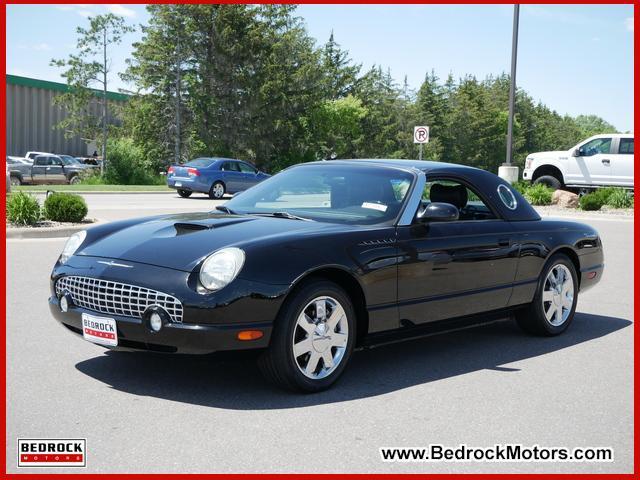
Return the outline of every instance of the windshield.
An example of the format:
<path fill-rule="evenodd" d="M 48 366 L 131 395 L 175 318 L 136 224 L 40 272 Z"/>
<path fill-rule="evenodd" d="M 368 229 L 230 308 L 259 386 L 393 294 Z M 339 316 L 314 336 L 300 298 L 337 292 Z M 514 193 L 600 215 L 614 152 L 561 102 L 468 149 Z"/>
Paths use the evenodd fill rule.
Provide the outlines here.
<path fill-rule="evenodd" d="M 184 166 L 189 167 L 193 167 L 208 168 L 211 164 L 215 162 L 215 159 L 207 158 L 199 158 L 190 161 L 185 164 L 184 165 Z"/>
<path fill-rule="evenodd" d="M 344 165 L 331 165 L 327 163 L 295 167 L 288 169 L 253 187 L 225 204 L 232 212 L 246 214 L 269 214 L 286 212 L 304 218 L 324 222 L 367 225 L 393 222 L 398 215 L 414 177 L 411 173 L 390 168 Z"/>
<path fill-rule="evenodd" d="M 74 165 L 81 164 L 76 158 L 66 155 L 59 155 L 65 165 Z"/>

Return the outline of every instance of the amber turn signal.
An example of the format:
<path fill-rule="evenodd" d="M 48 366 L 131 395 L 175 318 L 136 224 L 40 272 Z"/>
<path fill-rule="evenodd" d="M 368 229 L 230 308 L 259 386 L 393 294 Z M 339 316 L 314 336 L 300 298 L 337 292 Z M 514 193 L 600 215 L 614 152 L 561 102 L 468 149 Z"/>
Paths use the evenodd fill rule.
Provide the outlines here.
<path fill-rule="evenodd" d="M 237 336 L 238 340 L 245 341 L 257 340 L 263 337 L 263 332 L 258 330 L 245 330 L 247 331 L 242 331 L 238 332 Z"/>

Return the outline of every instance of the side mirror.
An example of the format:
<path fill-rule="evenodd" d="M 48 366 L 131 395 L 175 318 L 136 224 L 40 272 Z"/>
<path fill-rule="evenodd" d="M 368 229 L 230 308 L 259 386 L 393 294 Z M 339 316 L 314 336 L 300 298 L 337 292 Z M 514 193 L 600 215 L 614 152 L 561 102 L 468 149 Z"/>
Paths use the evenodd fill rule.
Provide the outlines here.
<path fill-rule="evenodd" d="M 582 155 L 581 150 L 580 148 L 576 148 L 573 152 L 572 156 L 575 157 L 583 156 Z"/>
<path fill-rule="evenodd" d="M 439 202 L 432 202 L 426 206 L 423 210 L 418 212 L 417 218 L 420 223 L 439 221 L 439 222 L 446 221 L 454 221 L 459 219 L 459 209 L 452 204 Z"/>

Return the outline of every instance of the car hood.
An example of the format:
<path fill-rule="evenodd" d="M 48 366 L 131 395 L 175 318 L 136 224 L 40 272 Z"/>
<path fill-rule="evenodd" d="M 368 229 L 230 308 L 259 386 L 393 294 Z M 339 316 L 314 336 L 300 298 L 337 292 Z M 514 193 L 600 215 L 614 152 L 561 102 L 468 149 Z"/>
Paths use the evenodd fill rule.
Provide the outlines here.
<path fill-rule="evenodd" d="M 546 151 L 544 152 L 538 152 L 528 155 L 527 158 L 539 159 L 544 158 L 552 157 L 567 156 L 567 151 Z"/>
<path fill-rule="evenodd" d="M 138 223 L 115 231 L 93 240 L 88 236 L 88 244 L 77 251 L 75 255 L 102 257 L 142 263 L 186 271 L 191 271 L 207 256 L 218 249 L 230 246 L 241 247 L 247 243 L 270 238 L 287 238 L 293 235 L 314 232 L 345 229 L 339 225 L 279 218 L 241 215 L 232 215 L 211 212 L 203 213 L 179 214 L 142 220 Z"/>

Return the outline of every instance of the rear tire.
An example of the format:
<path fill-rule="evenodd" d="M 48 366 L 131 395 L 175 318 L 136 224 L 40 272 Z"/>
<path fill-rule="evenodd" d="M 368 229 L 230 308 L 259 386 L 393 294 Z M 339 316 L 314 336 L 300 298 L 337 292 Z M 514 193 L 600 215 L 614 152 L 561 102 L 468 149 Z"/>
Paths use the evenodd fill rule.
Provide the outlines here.
<path fill-rule="evenodd" d="M 288 390 L 311 393 L 328 389 L 342 374 L 352 354 L 356 333 L 355 311 L 350 299 L 344 290 L 332 282 L 321 280 L 314 280 L 300 287 L 288 298 L 276 320 L 269 347 L 260 357 L 258 364 L 264 376 L 278 387 Z"/>
<path fill-rule="evenodd" d="M 11 186 L 18 186 L 22 185 L 22 181 L 21 181 L 20 177 L 16 176 L 11 176 L 10 178 L 10 182 Z"/>
<path fill-rule="evenodd" d="M 554 176 L 550 175 L 544 175 L 539 177 L 534 180 L 533 184 L 541 184 L 546 186 L 554 190 L 560 189 L 562 187 L 562 183 L 559 179 Z"/>
<path fill-rule="evenodd" d="M 531 304 L 516 313 L 516 321 L 523 330 L 536 335 L 553 336 L 563 333 L 569 326 L 573 320 L 578 298 L 578 279 L 573 262 L 564 254 L 555 254 L 548 261 L 541 273 L 534 298 Z"/>
<path fill-rule="evenodd" d="M 209 196 L 211 199 L 215 199 L 217 200 L 222 199 L 226 191 L 225 185 L 221 181 L 217 181 L 215 182 L 214 182 L 209 191 Z"/>
<path fill-rule="evenodd" d="M 191 196 L 192 195 L 192 191 L 183 190 L 179 189 L 180 190 L 177 190 L 178 195 L 183 198 L 187 198 Z"/>

